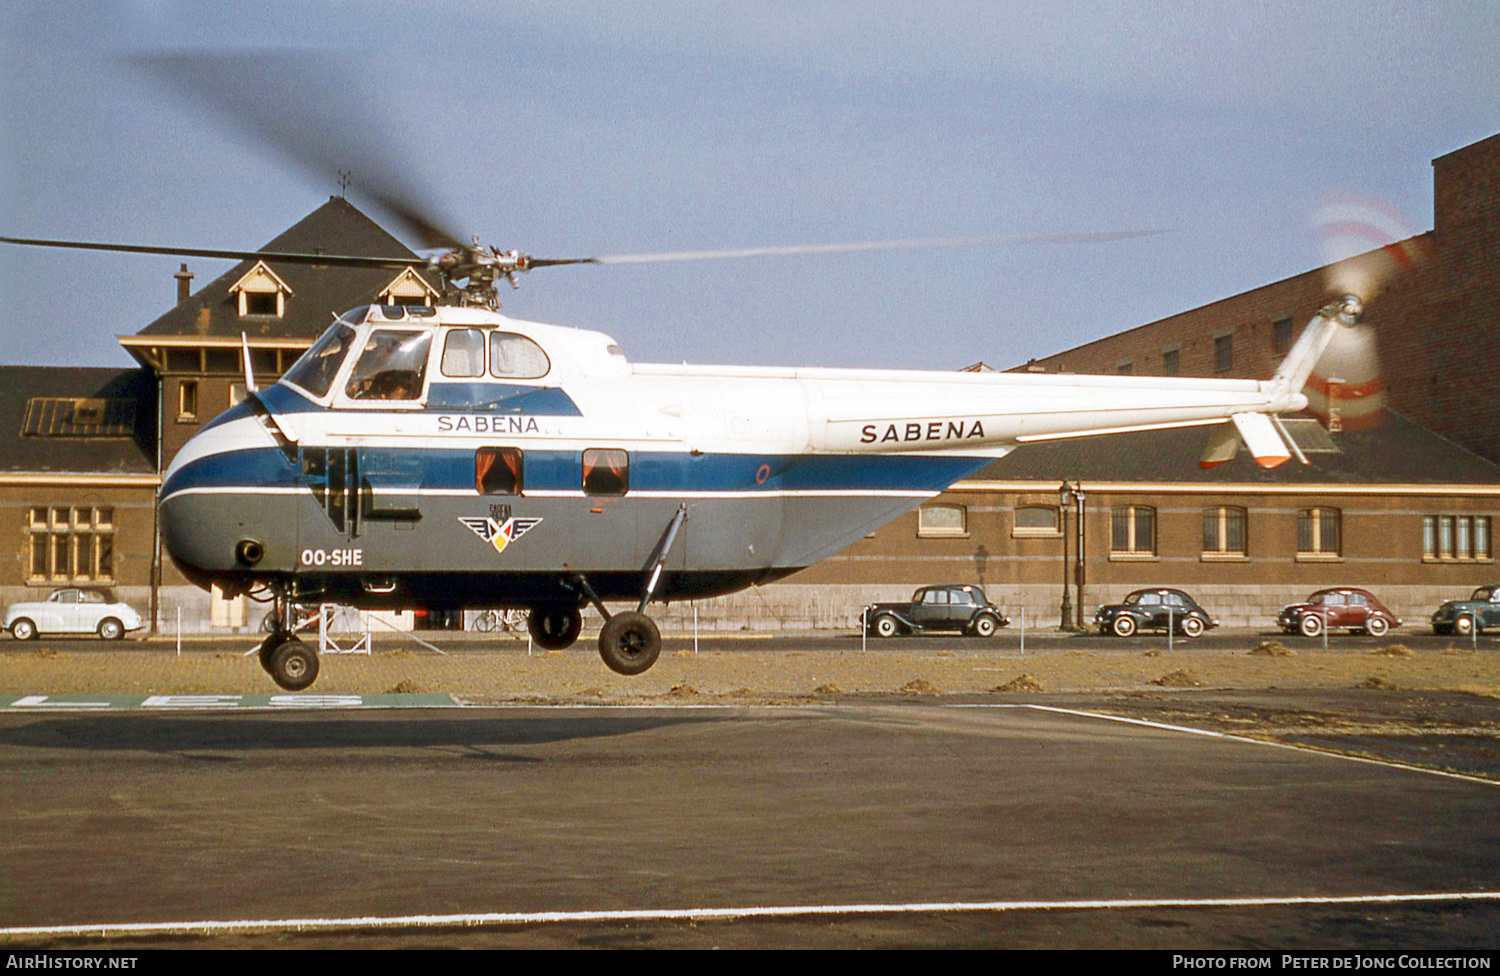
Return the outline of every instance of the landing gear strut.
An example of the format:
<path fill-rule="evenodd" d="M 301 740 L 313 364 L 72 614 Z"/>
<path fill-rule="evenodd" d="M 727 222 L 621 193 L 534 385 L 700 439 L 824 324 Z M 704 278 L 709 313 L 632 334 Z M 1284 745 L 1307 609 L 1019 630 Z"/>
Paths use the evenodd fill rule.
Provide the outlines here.
<path fill-rule="evenodd" d="M 661 647 L 661 637 L 658 627 L 644 612 L 652 597 L 660 580 L 663 568 L 676 537 L 687 515 L 687 508 L 684 503 L 678 509 L 666 528 L 645 568 L 647 581 L 636 610 L 611 615 L 582 573 L 573 577 L 576 587 L 606 620 L 598 639 L 599 654 L 608 668 L 622 675 L 637 675 L 649 669 L 658 659 Z"/>
<path fill-rule="evenodd" d="M 274 622 L 272 630 L 259 646 L 258 655 L 261 666 L 281 688 L 290 691 L 300 691 L 312 685 L 319 673 L 319 660 L 316 650 L 306 644 L 285 628 L 285 621 L 294 620 L 292 602 L 286 594 L 278 592 L 275 599 Z"/>

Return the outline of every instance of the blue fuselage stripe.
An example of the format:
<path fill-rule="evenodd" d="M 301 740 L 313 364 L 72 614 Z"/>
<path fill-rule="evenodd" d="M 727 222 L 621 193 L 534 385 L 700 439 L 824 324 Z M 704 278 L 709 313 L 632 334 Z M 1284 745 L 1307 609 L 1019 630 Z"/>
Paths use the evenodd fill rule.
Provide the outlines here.
<path fill-rule="evenodd" d="M 990 458 L 871 455 L 695 455 L 684 452 L 632 452 L 628 483 L 631 491 L 680 492 L 767 491 L 889 491 L 938 492 L 990 463 Z M 215 453 L 192 462 L 173 474 L 161 491 L 162 498 L 186 489 L 288 487 L 312 483 L 301 477 L 300 466 L 275 447 Z M 475 484 L 475 451 L 471 449 L 424 449 L 359 448 L 359 469 L 363 475 L 384 483 L 434 491 L 473 489 Z M 524 453 L 523 491 L 579 491 L 582 485 L 582 456 L 580 451 L 528 450 Z"/>

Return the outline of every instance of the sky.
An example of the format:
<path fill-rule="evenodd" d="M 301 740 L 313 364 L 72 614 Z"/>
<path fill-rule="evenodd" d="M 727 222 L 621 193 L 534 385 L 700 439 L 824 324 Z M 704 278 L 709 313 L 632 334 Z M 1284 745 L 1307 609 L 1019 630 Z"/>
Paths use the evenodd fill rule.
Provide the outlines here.
<path fill-rule="evenodd" d="M 607 331 L 635 361 L 955 369 L 980 361 L 1002 369 L 1320 266 L 1310 214 L 1327 193 L 1354 191 L 1389 200 L 1418 231 L 1432 227 L 1431 159 L 1500 132 L 1500 5 L 1491 1 L 1284 2 L 790 2 L 402 0 L 262 0 L 256 4 L 181 0 L 11 0 L 0 8 L 0 235 L 235 249 L 256 249 L 339 192 L 337 173 L 305 165 L 277 147 L 316 137 L 353 176 L 348 198 L 390 228 L 398 226 L 360 194 L 361 181 L 398 180 L 461 235 L 546 258 L 893 239 L 1165 229 L 1130 240 L 535 270 L 502 296 L 507 315 Z M 146 326 L 175 302 L 177 258 L 0 247 L 0 363 L 129 365 L 115 338 Z M 163 51 L 224 58 L 224 75 L 261 98 L 271 137 L 251 135 L 136 66 Z M 257 74 L 292 50 L 325 66 L 318 84 L 289 89 Z M 200 286 L 229 268 L 229 262 L 189 260 Z"/>

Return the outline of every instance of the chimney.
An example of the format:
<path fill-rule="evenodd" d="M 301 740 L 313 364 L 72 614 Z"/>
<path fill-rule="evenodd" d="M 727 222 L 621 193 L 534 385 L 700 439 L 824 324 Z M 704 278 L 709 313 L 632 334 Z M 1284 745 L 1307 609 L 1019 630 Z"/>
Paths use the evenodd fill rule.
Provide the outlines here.
<path fill-rule="evenodd" d="M 190 295 L 190 284 L 194 276 L 188 271 L 186 263 L 182 263 L 179 271 L 173 274 L 177 281 L 177 303 L 180 304 L 188 299 Z"/>

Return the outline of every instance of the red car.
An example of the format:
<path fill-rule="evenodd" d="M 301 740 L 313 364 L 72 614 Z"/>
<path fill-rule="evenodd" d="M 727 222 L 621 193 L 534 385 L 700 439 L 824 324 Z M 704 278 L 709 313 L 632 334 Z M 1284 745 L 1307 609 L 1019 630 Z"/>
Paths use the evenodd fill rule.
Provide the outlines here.
<path fill-rule="evenodd" d="M 1359 588 L 1338 587 L 1320 590 L 1314 593 L 1304 602 L 1286 606 L 1279 613 L 1277 623 L 1287 633 L 1299 633 L 1313 638 L 1323 633 L 1325 627 L 1329 629 L 1341 628 L 1377 636 L 1385 634 L 1391 627 L 1400 626 L 1402 621 L 1392 613 L 1370 592 Z"/>

